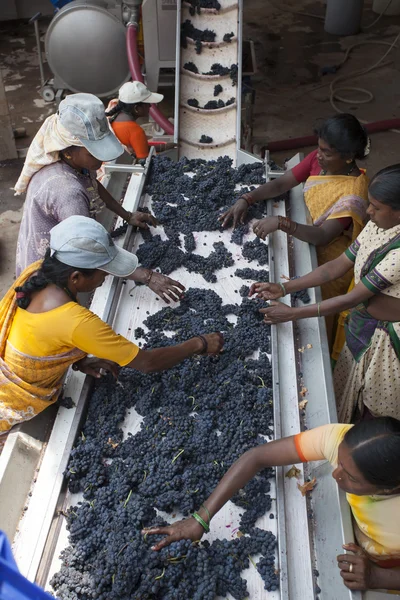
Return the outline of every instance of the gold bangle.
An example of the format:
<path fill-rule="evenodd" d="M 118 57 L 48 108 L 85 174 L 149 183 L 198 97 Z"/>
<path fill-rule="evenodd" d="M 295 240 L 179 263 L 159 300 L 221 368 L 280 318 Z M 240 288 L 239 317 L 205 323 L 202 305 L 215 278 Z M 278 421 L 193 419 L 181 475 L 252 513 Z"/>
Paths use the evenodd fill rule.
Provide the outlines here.
<path fill-rule="evenodd" d="M 317 316 L 320 317 L 321 317 L 320 309 L 321 305 L 321 302 L 318 302 L 317 305 Z"/>

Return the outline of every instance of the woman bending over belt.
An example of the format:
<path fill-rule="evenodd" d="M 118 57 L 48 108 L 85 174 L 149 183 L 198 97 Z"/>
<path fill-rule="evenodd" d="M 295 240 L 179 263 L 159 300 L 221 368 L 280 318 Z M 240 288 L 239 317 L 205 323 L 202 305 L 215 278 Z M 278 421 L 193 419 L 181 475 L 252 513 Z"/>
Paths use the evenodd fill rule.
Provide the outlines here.
<path fill-rule="evenodd" d="M 268 323 L 278 323 L 315 316 L 323 316 L 351 309 L 345 324 L 346 344 L 339 357 L 334 370 L 334 383 L 339 422 L 350 423 L 370 413 L 374 416 L 389 416 L 400 418 L 400 196 L 400 164 L 382 169 L 372 178 L 369 188 L 369 206 L 367 212 L 371 219 L 358 237 L 340 257 L 321 266 L 304 277 L 282 284 L 253 284 L 250 293 L 255 293 L 267 300 L 274 300 L 286 294 L 308 287 L 314 287 L 341 277 L 354 268 L 355 286 L 349 293 L 316 304 L 292 309 L 280 302 L 273 302 L 272 307 L 260 310 L 265 314 L 264 320 Z"/>
<path fill-rule="evenodd" d="M 344 545 L 344 549 L 353 553 L 337 555 L 338 566 L 345 586 L 351 590 L 366 590 L 371 589 L 400 590 L 400 469 L 400 421 L 386 417 L 359 423 L 355 425 L 333 424 L 320 427 L 286 438 L 264 444 L 248 451 L 229 469 L 216 488 L 193 517 L 166 527 L 147 529 L 143 533 L 167 535 L 153 549 L 157 551 L 175 541 L 183 539 L 199 540 L 209 527 L 211 518 L 259 472 L 268 467 L 287 466 L 301 462 L 327 460 L 333 467 L 332 475 L 340 489 L 344 491 L 352 513 L 355 537 L 358 545 L 352 543 Z"/>
<path fill-rule="evenodd" d="M 31 418 L 56 401 L 61 389 L 63 378 L 69 366 L 88 374 L 99 376 L 99 370 L 104 367 L 116 374 L 119 366 L 128 367 L 146 373 L 168 369 L 196 354 L 217 354 L 222 350 L 223 336 L 218 333 L 195 337 L 181 344 L 150 350 L 140 350 L 137 345 L 117 334 L 95 314 L 78 304 L 76 297 L 79 292 L 91 292 L 101 285 L 108 274 L 149 283 L 153 272 L 137 267 L 137 256 L 117 247 L 103 226 L 88 217 L 74 216 L 64 220 L 50 231 L 50 247 L 43 261 L 38 261 L 24 271 L 0 303 L 0 432 L 6 432 L 14 425 Z M 89 353 L 97 358 L 86 358 Z"/>
<path fill-rule="evenodd" d="M 318 147 L 299 164 L 280 177 L 265 184 L 239 199 L 221 218 L 225 227 L 233 219 L 234 226 L 245 219 L 248 207 L 253 203 L 280 195 L 304 182 L 304 199 L 312 220 L 312 225 L 303 225 L 281 217 L 269 217 L 256 222 L 253 227 L 254 233 L 262 239 L 279 229 L 301 240 L 317 246 L 318 265 L 321 265 L 340 256 L 357 237 L 361 231 L 366 220 L 366 212 L 368 196 L 368 179 L 363 171 L 357 165 L 356 160 L 365 158 L 369 152 L 369 140 L 365 129 L 352 114 L 340 114 L 326 120 L 316 131 L 318 138 Z M 350 270 L 341 277 L 323 284 L 321 288 L 323 300 L 347 293 L 354 273 Z M 327 318 L 327 331 L 331 349 L 335 340 L 332 356 L 336 361 L 344 343 L 343 317 L 339 320 L 340 326 L 336 336 L 337 318 L 333 315 Z"/>

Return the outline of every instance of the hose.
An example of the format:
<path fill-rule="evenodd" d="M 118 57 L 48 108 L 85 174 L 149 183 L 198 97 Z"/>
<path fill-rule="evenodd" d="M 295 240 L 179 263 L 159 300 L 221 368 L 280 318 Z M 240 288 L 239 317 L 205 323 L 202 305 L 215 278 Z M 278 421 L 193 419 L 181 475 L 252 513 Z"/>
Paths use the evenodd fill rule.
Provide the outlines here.
<path fill-rule="evenodd" d="M 128 62 L 132 78 L 134 80 L 144 83 L 137 50 L 137 30 L 135 24 L 129 23 L 127 26 L 127 34 L 126 38 Z M 169 135 L 174 135 L 174 128 L 170 121 L 166 118 L 156 104 L 152 104 L 150 108 L 150 115 L 159 126 Z"/>
<path fill-rule="evenodd" d="M 291 150 L 303 147 L 316 145 L 318 140 L 317 136 L 313 135 L 305 136 L 271 142 L 262 148 L 262 150 L 267 149 L 271 152 L 276 152 L 286 150 Z M 378 121 L 366 124 L 365 127 L 369 134 L 400 128 L 400 118 L 395 119 Z"/>

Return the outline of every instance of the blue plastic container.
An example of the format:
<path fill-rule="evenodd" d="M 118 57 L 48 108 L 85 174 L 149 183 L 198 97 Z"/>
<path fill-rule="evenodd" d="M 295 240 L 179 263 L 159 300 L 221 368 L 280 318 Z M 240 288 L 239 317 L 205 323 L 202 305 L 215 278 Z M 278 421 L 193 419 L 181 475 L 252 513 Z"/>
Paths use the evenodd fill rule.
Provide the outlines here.
<path fill-rule="evenodd" d="M 39 587 L 28 580 L 19 573 L 15 560 L 12 554 L 11 548 L 6 536 L 1 530 L 0 533 L 0 600 L 54 600 L 54 598 L 45 592 Z"/>

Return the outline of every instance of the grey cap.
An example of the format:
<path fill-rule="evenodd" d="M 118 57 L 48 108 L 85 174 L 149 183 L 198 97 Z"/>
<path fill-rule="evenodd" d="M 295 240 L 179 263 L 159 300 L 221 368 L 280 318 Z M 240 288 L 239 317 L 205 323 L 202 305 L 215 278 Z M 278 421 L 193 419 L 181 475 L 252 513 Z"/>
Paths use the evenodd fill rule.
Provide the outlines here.
<path fill-rule="evenodd" d="M 110 128 L 107 119 L 102 101 L 93 94 L 83 93 L 77 93 L 68 96 L 60 102 L 58 113 L 61 124 L 73 135 L 78 138 L 83 145 L 94 157 L 103 162 L 114 160 L 123 154 L 124 149 Z"/>
<path fill-rule="evenodd" d="M 125 277 L 130 275 L 136 270 L 138 263 L 137 256 L 115 245 L 110 235 L 102 225 L 91 218 L 82 216 L 71 216 L 61 222 L 50 230 L 50 242 L 51 254 L 61 262 L 72 267 L 88 269 L 97 269 L 116 276 Z"/>

